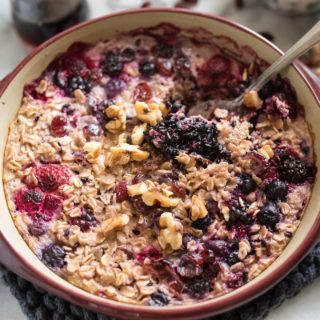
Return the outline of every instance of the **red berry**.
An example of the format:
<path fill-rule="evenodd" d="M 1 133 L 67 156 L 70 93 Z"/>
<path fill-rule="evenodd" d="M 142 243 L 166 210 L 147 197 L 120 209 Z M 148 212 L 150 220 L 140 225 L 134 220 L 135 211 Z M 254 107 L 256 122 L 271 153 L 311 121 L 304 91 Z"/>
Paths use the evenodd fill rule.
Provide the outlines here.
<path fill-rule="evenodd" d="M 156 61 L 156 68 L 159 73 L 163 76 L 169 76 L 172 74 L 173 66 L 171 61 L 166 59 L 160 58 L 159 57 Z"/>
<path fill-rule="evenodd" d="M 51 134 L 56 137 L 61 137 L 66 135 L 68 130 L 67 122 L 67 118 L 64 116 L 55 116 L 52 121 L 51 124 Z"/>
<path fill-rule="evenodd" d="M 152 97 L 152 91 L 149 85 L 145 82 L 140 82 L 136 87 L 134 91 L 134 100 L 137 101 L 147 101 L 151 99 Z"/>
<path fill-rule="evenodd" d="M 116 187 L 115 190 L 116 198 L 116 202 L 120 203 L 128 199 L 128 193 L 127 186 L 125 181 L 121 181 Z"/>
<path fill-rule="evenodd" d="M 143 263 L 146 258 L 149 258 L 152 262 L 160 259 L 162 256 L 161 252 L 159 250 L 152 246 L 147 246 L 139 251 L 136 256 L 136 260 L 141 263 Z"/>
<path fill-rule="evenodd" d="M 43 206 L 43 212 L 47 217 L 51 219 L 53 216 L 57 216 L 61 213 L 62 209 L 62 201 L 60 197 L 52 194 L 47 194 L 44 201 Z"/>
<path fill-rule="evenodd" d="M 181 186 L 179 182 L 172 182 L 171 184 L 170 182 L 171 191 L 178 197 L 184 200 L 186 196 L 186 190 L 182 185 Z"/>
<path fill-rule="evenodd" d="M 57 164 L 43 164 L 45 165 L 40 165 L 35 168 L 35 174 L 38 180 L 41 190 L 48 192 L 52 192 L 57 190 L 61 185 L 67 184 L 72 174 L 70 170 L 65 166 Z"/>

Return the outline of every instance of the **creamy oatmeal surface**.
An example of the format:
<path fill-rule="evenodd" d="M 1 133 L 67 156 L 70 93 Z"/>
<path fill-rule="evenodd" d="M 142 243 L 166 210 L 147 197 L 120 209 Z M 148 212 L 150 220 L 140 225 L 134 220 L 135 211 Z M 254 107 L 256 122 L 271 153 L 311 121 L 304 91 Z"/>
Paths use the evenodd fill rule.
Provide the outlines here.
<path fill-rule="evenodd" d="M 76 43 L 54 61 L 38 79 L 25 86 L 21 108 L 10 128 L 6 150 L 4 182 L 8 205 L 17 228 L 34 253 L 53 271 L 71 283 L 93 294 L 123 302 L 155 306 L 174 305 L 208 299 L 234 290 L 257 276 L 279 256 L 297 229 L 310 194 L 315 173 L 312 140 L 304 116 L 303 109 L 289 83 L 279 77 L 273 80 L 260 91 L 246 94 L 241 115 L 219 109 L 210 109 L 210 99 L 232 99 L 241 93 L 261 71 L 256 63 L 247 64 L 229 56 L 211 42 L 192 41 L 175 28 L 166 26 L 125 35 L 94 45 Z"/>

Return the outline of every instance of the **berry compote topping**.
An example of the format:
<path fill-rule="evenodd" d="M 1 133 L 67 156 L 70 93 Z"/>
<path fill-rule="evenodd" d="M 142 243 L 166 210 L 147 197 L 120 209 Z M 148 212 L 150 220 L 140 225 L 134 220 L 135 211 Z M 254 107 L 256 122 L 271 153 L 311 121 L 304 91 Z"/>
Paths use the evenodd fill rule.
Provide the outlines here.
<path fill-rule="evenodd" d="M 150 261 L 156 261 L 162 258 L 162 254 L 159 250 L 152 246 L 147 246 L 139 251 L 136 255 L 136 260 L 142 264 L 147 257 Z"/>
<path fill-rule="evenodd" d="M 53 217 L 51 216 L 57 216 L 61 213 L 62 209 L 62 201 L 61 197 L 51 194 L 47 194 L 44 201 L 43 206 L 43 214 L 48 217 L 51 218 Z"/>
<path fill-rule="evenodd" d="M 117 76 L 121 73 L 123 68 L 123 64 L 121 60 L 121 56 L 116 52 L 112 51 L 108 51 L 105 56 L 105 59 L 103 63 L 103 72 L 110 76 Z"/>
<path fill-rule="evenodd" d="M 79 227 L 82 232 L 86 232 L 90 230 L 90 228 L 96 226 L 98 222 L 94 215 L 94 214 L 91 208 L 87 206 L 84 206 L 82 209 L 82 215 L 78 217 L 71 218 L 71 224 L 79 226 Z"/>
<path fill-rule="evenodd" d="M 66 135 L 68 131 L 68 122 L 66 117 L 62 115 L 58 115 L 53 118 L 51 124 L 51 134 L 56 137 L 62 137 Z"/>
<path fill-rule="evenodd" d="M 39 185 L 42 191 L 49 192 L 53 192 L 57 190 L 60 186 L 68 183 L 69 179 L 72 175 L 71 171 L 67 167 L 63 165 L 55 164 L 43 164 L 35 167 L 35 174 L 38 180 Z"/>
<path fill-rule="evenodd" d="M 273 180 L 268 183 L 265 188 L 265 193 L 268 199 L 276 201 L 277 200 L 284 200 L 286 197 L 288 193 L 288 189 L 287 184 L 280 180 Z"/>
<path fill-rule="evenodd" d="M 246 195 L 256 190 L 256 184 L 251 175 L 244 173 L 242 173 L 238 175 L 239 181 L 238 185 L 241 192 L 245 194 Z"/>
<path fill-rule="evenodd" d="M 183 114 L 179 113 L 180 114 L 172 114 L 168 116 L 163 120 L 159 122 L 156 126 L 149 128 L 146 134 L 146 141 L 150 143 L 164 155 L 174 157 L 181 151 L 189 153 L 193 153 L 212 161 L 220 160 L 222 158 L 226 157 L 226 153 L 216 139 L 217 135 L 216 125 L 200 117 L 187 117 Z"/>
<path fill-rule="evenodd" d="M 55 268 L 62 268 L 65 264 L 65 258 L 66 254 L 64 250 L 61 246 L 55 244 L 51 244 L 42 251 L 42 260 L 48 267 Z"/>
<path fill-rule="evenodd" d="M 169 301 L 166 295 L 166 294 L 161 291 L 157 291 L 151 295 L 149 300 L 148 301 L 147 305 L 155 307 L 159 307 L 164 306 L 169 304 Z"/>
<path fill-rule="evenodd" d="M 269 227 L 274 228 L 276 224 L 280 221 L 280 212 L 277 206 L 274 202 L 269 202 L 259 211 L 257 215 L 257 219 L 259 223 L 265 225 Z"/>
<path fill-rule="evenodd" d="M 189 279 L 199 276 L 203 273 L 203 269 L 202 265 L 203 263 L 200 264 L 189 255 L 185 254 L 181 256 L 179 264 L 176 269 L 177 272 L 181 277 Z"/>

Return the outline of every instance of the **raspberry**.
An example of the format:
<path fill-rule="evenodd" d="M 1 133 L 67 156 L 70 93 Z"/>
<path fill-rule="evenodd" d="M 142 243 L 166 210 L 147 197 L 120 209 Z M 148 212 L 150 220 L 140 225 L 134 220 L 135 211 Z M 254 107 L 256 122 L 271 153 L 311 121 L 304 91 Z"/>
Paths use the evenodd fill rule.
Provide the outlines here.
<path fill-rule="evenodd" d="M 125 181 L 121 181 L 115 188 L 116 202 L 120 203 L 128 199 L 128 193 L 127 186 Z"/>
<path fill-rule="evenodd" d="M 56 116 L 52 119 L 51 126 L 51 134 L 56 137 L 62 137 L 66 135 L 68 130 L 67 119 L 66 117 L 61 115 L 62 116 Z"/>
<path fill-rule="evenodd" d="M 43 206 L 43 214 L 49 218 L 51 221 L 51 217 L 60 215 L 60 214 L 62 210 L 62 201 L 60 197 L 52 194 L 47 194 L 44 201 Z"/>
<path fill-rule="evenodd" d="M 51 244 L 42 251 L 42 260 L 48 267 L 55 268 L 62 268 L 65 264 L 65 258 L 66 254 L 64 250 L 61 246 L 55 244 Z"/>
<path fill-rule="evenodd" d="M 69 179 L 72 175 L 70 170 L 65 166 L 57 164 L 43 164 L 45 165 L 40 165 L 35 168 L 35 174 L 38 180 L 41 190 L 47 192 L 52 192 L 57 190 L 60 186 L 68 183 Z"/>

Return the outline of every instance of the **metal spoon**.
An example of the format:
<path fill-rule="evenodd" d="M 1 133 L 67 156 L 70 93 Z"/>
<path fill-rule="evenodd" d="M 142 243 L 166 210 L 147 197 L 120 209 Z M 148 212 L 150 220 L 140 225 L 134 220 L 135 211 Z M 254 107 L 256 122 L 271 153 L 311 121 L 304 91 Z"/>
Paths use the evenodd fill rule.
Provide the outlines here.
<path fill-rule="evenodd" d="M 283 55 L 280 57 L 272 64 L 256 79 L 253 82 L 240 96 L 233 100 L 209 100 L 201 102 L 194 107 L 190 109 L 188 115 L 201 115 L 206 118 L 211 115 L 213 111 L 217 108 L 229 110 L 229 111 L 240 112 L 243 107 L 243 101 L 245 93 L 251 91 L 259 91 L 271 78 L 277 74 L 291 63 L 295 59 L 300 56 L 320 41 L 320 21 L 319 21 Z"/>

